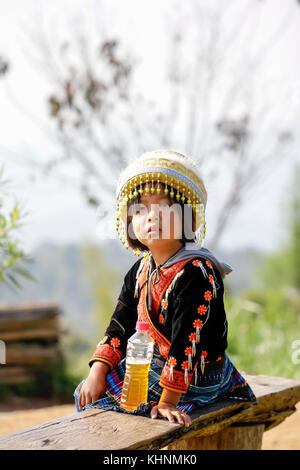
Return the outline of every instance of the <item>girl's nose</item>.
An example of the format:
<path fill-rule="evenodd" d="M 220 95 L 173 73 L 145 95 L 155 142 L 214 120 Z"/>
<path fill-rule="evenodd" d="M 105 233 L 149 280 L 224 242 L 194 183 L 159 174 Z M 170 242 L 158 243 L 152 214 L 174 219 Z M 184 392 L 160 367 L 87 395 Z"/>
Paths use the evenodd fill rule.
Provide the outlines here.
<path fill-rule="evenodd" d="M 154 221 L 159 220 L 159 215 L 157 209 L 156 210 L 155 206 L 151 205 L 151 208 L 148 213 L 147 220 L 149 222 L 151 221 L 156 222 Z"/>

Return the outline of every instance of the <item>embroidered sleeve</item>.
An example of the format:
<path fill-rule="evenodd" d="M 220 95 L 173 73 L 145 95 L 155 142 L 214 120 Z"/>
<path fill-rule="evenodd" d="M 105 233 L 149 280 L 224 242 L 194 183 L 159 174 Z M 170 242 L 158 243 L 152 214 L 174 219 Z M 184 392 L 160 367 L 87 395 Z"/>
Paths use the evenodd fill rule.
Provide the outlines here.
<path fill-rule="evenodd" d="M 136 279 L 135 279 L 137 270 L 140 264 L 140 260 L 139 259 L 126 274 L 122 288 L 118 298 L 117 304 L 108 326 L 104 334 L 104 338 L 98 344 L 89 362 L 90 368 L 95 361 L 100 361 L 109 365 L 111 370 L 125 357 L 128 338 L 135 332 L 135 327 L 137 319 L 137 310 L 138 298 L 134 294 Z"/>
<path fill-rule="evenodd" d="M 197 382 L 197 374 L 204 373 L 205 364 L 213 360 L 221 360 L 220 356 L 227 346 L 227 322 L 223 302 L 223 294 L 224 290 L 222 278 L 218 270 L 212 266 L 209 261 L 202 258 L 190 261 L 185 265 L 183 274 L 176 283 L 173 293 L 174 314 L 172 320 L 172 326 L 171 343 L 167 360 L 162 372 L 159 384 L 165 388 L 177 392 L 186 393 L 190 384 L 193 374 L 195 374 L 195 382 Z"/>

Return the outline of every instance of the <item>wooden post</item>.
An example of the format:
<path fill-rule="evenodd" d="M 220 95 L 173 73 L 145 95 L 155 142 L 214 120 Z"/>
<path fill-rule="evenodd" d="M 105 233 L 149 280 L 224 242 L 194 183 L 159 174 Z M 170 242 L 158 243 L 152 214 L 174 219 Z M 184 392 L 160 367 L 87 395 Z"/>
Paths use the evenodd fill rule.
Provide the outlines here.
<path fill-rule="evenodd" d="M 262 441 L 265 424 L 241 425 L 237 423 L 219 432 L 212 435 L 201 437 L 194 437 L 178 440 L 163 448 L 163 450 L 260 450 L 262 445 Z"/>

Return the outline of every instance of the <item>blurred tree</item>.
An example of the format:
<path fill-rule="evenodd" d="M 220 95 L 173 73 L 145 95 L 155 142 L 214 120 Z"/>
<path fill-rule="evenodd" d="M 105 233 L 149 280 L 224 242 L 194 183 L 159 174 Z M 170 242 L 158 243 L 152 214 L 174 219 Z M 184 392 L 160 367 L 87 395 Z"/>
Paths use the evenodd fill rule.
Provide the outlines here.
<path fill-rule="evenodd" d="M 9 70 L 9 63 L 6 59 L 1 56 L 0 57 L 0 77 L 5 75 Z"/>
<path fill-rule="evenodd" d="M 55 36 L 49 39 L 44 31 L 28 33 L 32 41 L 31 49 L 39 53 L 39 63 L 53 86 L 48 98 L 48 111 L 55 127 L 52 131 L 53 138 L 59 142 L 59 152 L 43 165 L 39 157 L 28 163 L 37 165 L 47 174 L 58 174 L 58 169 L 75 162 L 79 170 L 78 186 L 89 204 L 98 205 L 106 199 L 114 200 L 116 177 L 132 155 L 138 155 L 143 151 L 153 148 L 169 147 L 197 157 L 195 161 L 207 171 L 207 184 L 216 183 L 216 194 L 221 183 L 222 192 L 215 226 L 209 241 L 211 249 L 215 249 L 235 213 L 242 208 L 244 201 L 272 174 L 272 170 L 281 164 L 283 152 L 288 159 L 287 149 L 292 140 L 292 133 L 283 126 L 270 136 L 267 123 L 270 110 L 274 111 L 274 96 L 270 97 L 272 79 L 265 78 L 265 83 L 256 83 L 256 75 L 287 30 L 293 13 L 290 9 L 275 31 L 254 49 L 251 40 L 257 20 L 252 8 L 261 8 L 252 2 L 241 9 L 232 1 L 225 10 L 217 8 L 213 12 L 205 0 L 186 4 L 178 1 L 168 19 L 168 49 L 166 74 L 156 99 L 151 99 L 149 85 L 134 81 L 138 60 L 124 52 L 124 43 L 115 37 L 101 37 L 95 42 L 91 35 L 75 33 L 68 41 Z M 109 20 L 105 16 L 104 2 L 97 2 L 103 24 L 98 24 L 97 33 L 105 31 L 103 25 Z M 226 15 L 231 15 L 232 30 L 228 32 Z M 276 105 L 281 102 L 276 93 Z M 226 174 L 226 188 L 224 188 L 224 174 Z"/>
<path fill-rule="evenodd" d="M 22 221 L 27 214 L 23 210 L 18 202 L 15 202 L 11 209 L 7 209 L 7 198 L 5 205 L 3 201 L 7 194 L 5 190 L 8 180 L 3 179 L 4 168 L 0 169 L 0 282 L 5 283 L 11 288 L 15 286 L 22 290 L 22 286 L 16 276 L 21 276 L 27 279 L 34 280 L 36 279 L 24 267 L 24 263 L 32 261 L 32 260 L 19 246 L 19 241 L 16 237 L 15 233 L 22 225 Z"/>

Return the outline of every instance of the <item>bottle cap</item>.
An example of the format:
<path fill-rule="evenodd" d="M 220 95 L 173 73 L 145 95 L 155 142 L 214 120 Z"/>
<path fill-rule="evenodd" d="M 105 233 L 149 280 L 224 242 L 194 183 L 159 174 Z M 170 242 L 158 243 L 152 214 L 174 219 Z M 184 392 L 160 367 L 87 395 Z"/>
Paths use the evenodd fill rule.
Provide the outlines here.
<path fill-rule="evenodd" d="M 136 330 L 140 330 L 145 331 L 149 330 L 149 324 L 148 322 L 138 321 L 136 324 Z"/>

